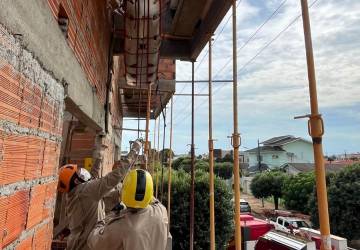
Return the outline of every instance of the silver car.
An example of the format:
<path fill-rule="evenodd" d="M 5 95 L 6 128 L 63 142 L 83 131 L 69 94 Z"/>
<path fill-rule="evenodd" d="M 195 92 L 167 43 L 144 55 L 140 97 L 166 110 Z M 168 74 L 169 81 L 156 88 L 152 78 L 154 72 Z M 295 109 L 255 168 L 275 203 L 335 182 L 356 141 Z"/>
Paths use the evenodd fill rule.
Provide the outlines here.
<path fill-rule="evenodd" d="M 251 208 L 249 204 L 246 200 L 242 199 L 240 199 L 240 212 L 243 213 L 251 213 Z"/>

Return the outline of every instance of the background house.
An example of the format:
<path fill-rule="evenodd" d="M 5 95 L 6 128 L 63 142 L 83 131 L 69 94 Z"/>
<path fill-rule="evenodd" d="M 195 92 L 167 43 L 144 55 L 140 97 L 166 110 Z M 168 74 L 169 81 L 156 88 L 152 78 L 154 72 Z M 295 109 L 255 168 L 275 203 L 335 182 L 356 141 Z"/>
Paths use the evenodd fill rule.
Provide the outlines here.
<path fill-rule="evenodd" d="M 299 137 L 295 137 L 291 135 L 284 136 L 274 137 L 265 141 L 261 142 L 259 147 L 248 150 L 246 152 L 248 156 L 250 169 L 252 167 L 258 166 L 259 162 L 259 155 L 260 157 L 260 161 L 262 165 L 265 164 L 270 168 L 274 168 L 279 167 L 287 163 L 314 163 L 313 151 L 312 142 L 311 142 Z"/>
<path fill-rule="evenodd" d="M 295 175 L 300 173 L 304 173 L 308 172 L 315 171 L 315 164 L 311 163 L 286 163 L 279 168 L 283 169 L 286 173 L 293 175 Z M 335 173 L 340 171 L 346 167 L 353 164 L 351 161 L 351 163 L 347 162 L 339 162 L 333 163 L 325 162 L 325 168 L 326 172 L 330 172 Z"/>

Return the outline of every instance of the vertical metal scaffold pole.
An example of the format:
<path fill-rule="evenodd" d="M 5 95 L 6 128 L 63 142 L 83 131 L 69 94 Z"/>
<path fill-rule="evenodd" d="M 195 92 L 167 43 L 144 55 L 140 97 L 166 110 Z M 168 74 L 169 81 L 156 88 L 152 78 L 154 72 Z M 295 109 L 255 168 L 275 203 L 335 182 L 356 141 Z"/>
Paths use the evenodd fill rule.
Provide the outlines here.
<path fill-rule="evenodd" d="M 209 183 L 210 215 L 210 250 L 215 250 L 215 224 L 214 201 L 214 149 L 212 133 L 212 38 L 210 38 L 209 43 L 209 99 L 209 139 L 208 143 L 209 151 L 209 179 L 210 177 Z"/>
<path fill-rule="evenodd" d="M 192 107 L 192 111 L 191 132 L 191 178 L 190 209 L 190 250 L 193 250 L 194 240 L 194 190 L 195 182 L 194 178 L 195 164 L 195 154 L 194 133 L 194 103 L 195 99 L 194 92 L 194 61 L 192 61 L 192 104 L 191 102 Z"/>
<path fill-rule="evenodd" d="M 144 152 L 146 157 L 145 168 L 146 169 L 148 169 L 149 150 L 149 134 L 150 120 L 151 102 L 151 85 L 153 84 L 149 84 L 148 87 L 147 105 L 146 121 L 145 138 Z"/>
<path fill-rule="evenodd" d="M 173 98 L 171 98 L 171 108 L 170 127 L 170 140 L 169 144 L 170 152 L 169 160 L 168 175 L 168 202 L 167 206 L 168 218 L 168 233 L 170 230 L 170 219 L 171 201 L 171 180 L 172 154 L 172 144 L 173 126 Z"/>
<path fill-rule="evenodd" d="M 331 250 L 330 230 L 329 221 L 328 205 L 326 183 L 326 178 L 323 153 L 322 144 L 322 137 L 324 133 L 324 124 L 318 109 L 315 69 L 312 44 L 311 31 L 309 13 L 307 0 L 301 0 L 302 13 L 305 43 L 307 63 L 309 86 L 311 113 L 309 117 L 308 126 L 310 136 L 312 137 L 314 154 L 316 171 L 316 180 L 317 194 L 319 217 L 321 237 L 321 250 Z"/>
<path fill-rule="evenodd" d="M 153 143 L 153 149 L 156 149 L 156 133 L 157 123 L 157 119 L 154 119 L 154 126 Z M 155 164 L 155 158 L 156 150 L 152 150 L 152 162 L 151 175 L 154 176 Z"/>
<path fill-rule="evenodd" d="M 158 162 L 160 158 L 159 149 L 160 151 L 160 133 L 161 119 L 159 115 L 158 130 L 158 139 L 157 144 L 156 161 Z M 159 182 L 159 174 L 156 170 L 156 198 L 158 198 Z"/>
<path fill-rule="evenodd" d="M 240 216 L 240 187 L 239 164 L 239 155 L 240 139 L 240 135 L 238 131 L 238 113 L 237 90 L 237 46 L 236 41 L 237 43 L 236 30 L 237 30 L 236 25 L 236 0 L 233 0 L 232 12 L 233 24 L 233 117 L 234 129 L 232 137 L 233 150 L 234 154 L 234 159 L 233 172 L 234 178 L 235 210 L 234 218 L 235 224 L 235 242 L 236 250 L 241 250 L 241 239 Z"/>

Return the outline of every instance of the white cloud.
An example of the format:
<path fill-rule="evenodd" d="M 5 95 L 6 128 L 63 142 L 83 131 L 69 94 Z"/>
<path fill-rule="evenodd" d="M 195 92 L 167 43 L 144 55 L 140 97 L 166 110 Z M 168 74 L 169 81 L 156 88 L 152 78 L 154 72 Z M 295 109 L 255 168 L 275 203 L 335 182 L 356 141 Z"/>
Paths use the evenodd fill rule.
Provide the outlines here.
<path fill-rule="evenodd" d="M 359 132 L 360 98 L 360 0 L 318 0 L 310 10 L 315 61 L 318 86 L 319 106 L 325 117 L 329 122 L 324 145 L 329 152 L 336 152 L 344 149 L 360 151 Z M 257 138 L 263 139 L 282 134 L 292 134 L 307 137 L 306 120 L 294 121 L 293 116 L 309 113 L 309 99 L 305 52 L 301 17 L 295 23 L 239 74 L 239 122 L 244 146 L 254 146 Z M 264 45 L 270 41 L 296 17 L 301 13 L 300 1 L 287 1 L 276 16 L 266 24 L 253 40 L 238 53 L 238 68 L 241 69 Z M 248 38 L 284 0 L 251 1 L 243 0 L 237 9 L 238 19 L 238 48 L 240 48 Z M 228 83 L 220 89 L 221 84 L 214 84 L 214 136 L 218 139 L 216 143 L 217 147 L 230 148 L 230 140 L 225 137 L 232 133 L 232 85 Z M 174 121 L 176 121 L 174 133 L 175 152 L 182 153 L 188 150 L 187 145 L 190 141 L 191 101 L 190 97 L 176 97 Z M 213 50 L 213 73 L 214 75 L 232 58 L 232 49 L 231 18 L 222 34 L 218 37 Z M 197 96 L 196 103 L 206 103 L 196 109 L 196 145 L 199 152 L 207 152 L 207 98 Z M 177 80 L 191 80 L 191 63 L 177 61 Z M 200 66 L 196 63 L 196 79 L 208 79 L 208 62 L 206 56 Z M 232 65 L 231 60 L 229 64 L 216 79 L 232 79 Z M 191 93 L 191 84 L 179 84 L 176 92 Z M 196 92 L 207 92 L 207 84 L 197 84 Z M 231 13 L 231 9 L 215 33 L 215 39 Z M 346 125 L 335 123 L 336 119 L 347 121 Z M 202 59 L 208 48 L 201 53 L 198 60 Z M 352 137 L 347 133 L 358 133 Z M 309 5 L 314 1 L 309 0 Z"/>

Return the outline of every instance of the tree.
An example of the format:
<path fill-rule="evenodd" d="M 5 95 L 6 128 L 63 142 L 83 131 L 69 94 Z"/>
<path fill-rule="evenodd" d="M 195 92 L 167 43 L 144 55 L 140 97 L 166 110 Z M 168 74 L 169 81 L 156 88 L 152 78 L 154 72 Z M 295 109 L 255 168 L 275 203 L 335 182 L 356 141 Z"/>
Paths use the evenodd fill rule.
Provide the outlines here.
<path fill-rule="evenodd" d="M 355 164 L 348 167 L 336 174 L 327 176 L 329 214 L 331 233 L 337 235 L 347 238 L 349 240 L 360 239 L 360 218 L 359 214 L 360 208 L 360 164 Z M 316 189 L 314 189 L 312 197 L 309 202 L 310 213 L 312 222 L 315 227 L 319 227 L 317 204 L 316 197 Z"/>
<path fill-rule="evenodd" d="M 268 171 L 266 172 L 260 173 L 255 176 L 251 183 L 250 188 L 253 195 L 257 198 L 264 198 L 272 196 L 274 200 L 275 208 L 276 209 L 278 209 L 278 202 L 279 198 L 281 198 L 283 194 L 283 186 L 287 176 L 286 174 L 280 171 Z"/>
<path fill-rule="evenodd" d="M 221 163 L 216 162 L 214 166 L 214 173 L 218 176 L 224 179 L 230 179 L 232 177 L 233 173 L 233 163 L 229 162 L 225 162 Z"/>
<path fill-rule="evenodd" d="M 296 210 L 306 214 L 310 213 L 309 212 L 308 202 L 312 193 L 313 189 L 315 185 L 315 176 L 313 171 L 308 173 L 301 173 L 297 175 L 287 178 L 284 183 L 283 190 L 283 198 L 285 202 L 286 209 Z"/>
<path fill-rule="evenodd" d="M 189 249 L 189 216 L 190 188 L 191 178 L 189 174 L 183 170 L 172 170 L 172 185 L 170 229 L 173 239 L 173 249 Z M 200 169 L 195 172 L 195 216 L 194 228 L 194 249 L 210 249 L 210 244 L 209 240 L 210 230 L 209 191 L 209 175 Z M 231 202 L 232 194 L 231 190 L 221 178 L 215 177 L 215 187 L 214 191 L 215 203 L 216 245 L 216 249 L 226 249 L 225 246 L 233 234 L 233 214 L 232 216 L 233 207 Z M 166 207 L 167 201 L 167 188 L 165 190 L 163 203 Z M 167 187 L 167 177 L 164 184 Z"/>
<path fill-rule="evenodd" d="M 160 151 L 159 158 L 160 156 L 160 161 L 164 160 L 163 161 L 164 163 L 168 162 L 168 160 L 170 156 L 171 153 L 172 159 L 175 155 L 174 152 L 171 150 L 167 148 L 165 149 Z"/>

